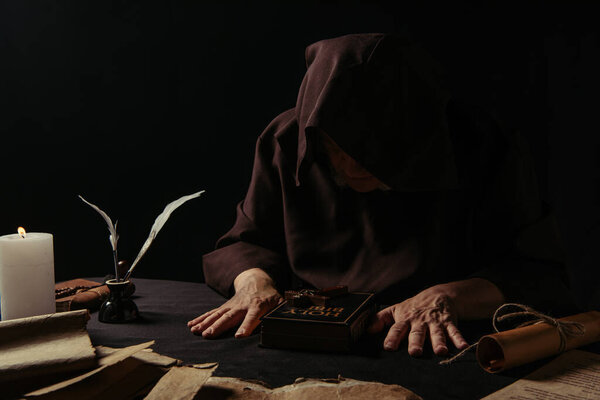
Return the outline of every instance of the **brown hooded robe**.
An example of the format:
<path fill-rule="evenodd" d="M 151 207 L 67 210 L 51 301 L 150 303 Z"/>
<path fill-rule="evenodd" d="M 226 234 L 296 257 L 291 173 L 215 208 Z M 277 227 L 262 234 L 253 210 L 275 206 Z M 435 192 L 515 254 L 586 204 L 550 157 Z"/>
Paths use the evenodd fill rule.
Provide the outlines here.
<path fill-rule="evenodd" d="M 544 308 L 554 303 L 557 291 L 563 293 L 562 266 L 555 253 L 556 237 L 544 225 L 549 225 L 540 201 L 530 159 L 520 137 L 504 130 L 483 114 L 450 99 L 443 90 L 433 63 L 415 46 L 398 37 L 384 34 L 355 34 L 318 42 L 306 48 L 307 69 L 295 108 L 278 115 L 258 138 L 251 181 L 245 199 L 238 204 L 235 225 L 219 240 L 215 250 L 203 257 L 206 283 L 227 297 L 232 294 L 232 282 L 241 271 L 259 266 L 273 277 L 280 291 L 293 285 L 324 287 L 342 284 L 353 290 L 377 292 L 385 303 L 400 301 L 433 284 L 471 277 L 487 278 L 501 289 L 508 301 L 517 301 Z M 315 130 L 324 130 L 345 152 L 392 189 L 361 193 L 336 184 Z"/>

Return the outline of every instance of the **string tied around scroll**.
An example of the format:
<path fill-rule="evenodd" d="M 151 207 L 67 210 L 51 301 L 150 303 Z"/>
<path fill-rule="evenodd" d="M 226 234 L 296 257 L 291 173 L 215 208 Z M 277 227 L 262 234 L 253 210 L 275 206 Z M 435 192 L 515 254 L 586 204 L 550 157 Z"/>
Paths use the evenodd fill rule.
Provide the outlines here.
<path fill-rule="evenodd" d="M 559 352 L 565 352 L 568 337 L 581 336 L 585 335 L 585 327 L 581 323 L 570 321 L 561 321 L 533 309 L 525 305 L 516 303 L 505 303 L 496 309 L 492 318 L 492 324 L 496 333 L 500 332 L 496 323 L 520 317 L 534 317 L 534 319 L 518 324 L 515 328 L 518 328 L 541 323 L 545 323 L 555 327 L 560 339 Z M 477 341 L 450 358 L 442 361 L 438 364 L 449 364 L 461 357 L 467 352 L 478 345 L 480 341 Z M 500 312 L 507 307 L 514 307 L 520 309 L 520 311 L 510 312 L 499 316 Z"/>

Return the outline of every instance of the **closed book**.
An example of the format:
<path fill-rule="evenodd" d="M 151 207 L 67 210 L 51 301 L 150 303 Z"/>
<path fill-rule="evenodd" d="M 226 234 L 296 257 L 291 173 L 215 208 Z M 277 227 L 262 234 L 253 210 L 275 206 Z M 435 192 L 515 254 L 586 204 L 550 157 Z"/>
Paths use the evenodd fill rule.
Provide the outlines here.
<path fill-rule="evenodd" d="M 310 305 L 306 307 L 292 307 L 285 301 L 262 318 L 260 345 L 266 347 L 283 348 L 303 350 L 342 352 L 349 352 L 364 332 L 371 316 L 376 308 L 372 293 L 352 292 L 342 296 L 331 298 L 326 305 Z"/>

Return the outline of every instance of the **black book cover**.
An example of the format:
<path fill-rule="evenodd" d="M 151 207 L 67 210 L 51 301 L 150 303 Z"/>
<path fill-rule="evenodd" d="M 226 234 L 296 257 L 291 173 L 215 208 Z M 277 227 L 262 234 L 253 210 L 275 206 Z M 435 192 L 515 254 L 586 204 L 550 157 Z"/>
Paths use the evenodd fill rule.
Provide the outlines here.
<path fill-rule="evenodd" d="M 346 295 L 333 298 L 329 300 L 327 305 L 311 305 L 305 308 L 291 307 L 286 301 L 262 317 L 261 338 L 261 345 L 265 347 L 273 347 L 308 350 L 329 351 L 350 351 L 352 346 L 364 332 L 369 319 L 375 309 L 372 293 L 365 293 L 351 292 Z"/>

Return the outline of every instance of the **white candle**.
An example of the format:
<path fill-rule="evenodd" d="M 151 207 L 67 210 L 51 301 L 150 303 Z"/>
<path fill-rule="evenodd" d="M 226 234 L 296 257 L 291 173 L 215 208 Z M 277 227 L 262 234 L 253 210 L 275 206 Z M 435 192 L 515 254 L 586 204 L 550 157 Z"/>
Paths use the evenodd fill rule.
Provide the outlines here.
<path fill-rule="evenodd" d="M 0 312 L 3 320 L 53 313 L 55 312 L 54 275 L 53 236 L 48 233 L 37 233 L 27 233 L 25 238 L 18 234 L 5 235 L 0 237 Z"/>

